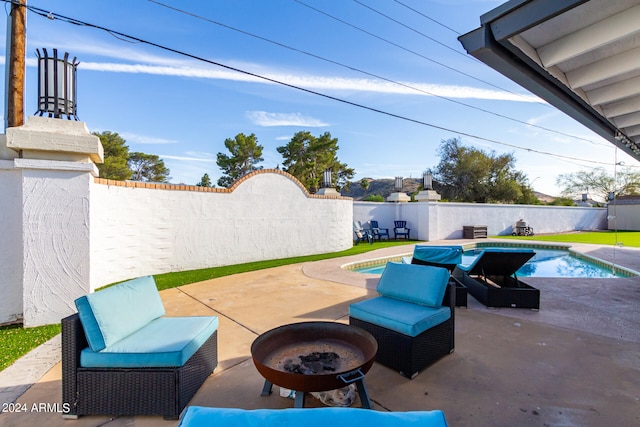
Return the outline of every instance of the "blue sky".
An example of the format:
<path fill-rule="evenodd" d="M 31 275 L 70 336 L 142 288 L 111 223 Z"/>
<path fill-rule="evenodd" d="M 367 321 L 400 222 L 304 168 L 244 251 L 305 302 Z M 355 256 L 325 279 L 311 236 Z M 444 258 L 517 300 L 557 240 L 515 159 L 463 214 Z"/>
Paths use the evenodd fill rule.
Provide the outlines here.
<path fill-rule="evenodd" d="M 222 175 L 215 162 L 217 152 L 226 152 L 223 141 L 240 133 L 255 133 L 264 149 L 262 166 L 269 169 L 283 163 L 276 147 L 285 145 L 297 131 L 309 131 L 316 136 L 326 132 L 339 139 L 339 159 L 357 170 L 356 178 L 420 177 L 423 171 L 438 164 L 437 150 L 442 140 L 461 136 L 463 144 L 498 153 L 513 153 L 517 160 L 516 167 L 526 173 L 535 190 L 557 196 L 556 175 L 601 166 L 613 173 L 615 160 L 636 166 L 637 162 L 606 141 L 504 77 L 466 54 L 456 37 L 479 27 L 479 16 L 504 2 L 485 0 L 216 0 L 181 1 L 175 0 L 28 0 L 29 5 L 125 34 L 224 65 L 367 107 L 360 107 L 288 87 L 99 30 L 29 13 L 27 23 L 27 71 L 25 115 L 36 112 L 37 84 L 36 49 L 58 49 L 78 58 L 78 115 L 91 131 L 113 131 L 125 138 L 130 150 L 159 155 L 171 170 L 172 183 L 195 184 L 207 172 L 214 182 Z"/>

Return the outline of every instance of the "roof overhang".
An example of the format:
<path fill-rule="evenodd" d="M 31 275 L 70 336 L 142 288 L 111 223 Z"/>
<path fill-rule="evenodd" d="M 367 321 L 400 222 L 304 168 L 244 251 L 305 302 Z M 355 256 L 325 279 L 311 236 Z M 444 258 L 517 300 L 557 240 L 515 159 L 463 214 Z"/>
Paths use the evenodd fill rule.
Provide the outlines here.
<path fill-rule="evenodd" d="M 640 161 L 640 0 L 511 0 L 480 17 L 481 27 L 458 38 L 467 52 L 554 106 Z"/>

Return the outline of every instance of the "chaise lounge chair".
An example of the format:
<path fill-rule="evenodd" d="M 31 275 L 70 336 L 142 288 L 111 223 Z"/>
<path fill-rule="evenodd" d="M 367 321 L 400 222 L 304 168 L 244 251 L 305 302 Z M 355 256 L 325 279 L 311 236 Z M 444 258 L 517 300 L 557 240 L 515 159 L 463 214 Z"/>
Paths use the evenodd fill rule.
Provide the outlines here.
<path fill-rule="evenodd" d="M 532 249 L 496 249 L 488 248 L 483 250 L 473 263 L 467 266 L 461 265 L 454 271 L 456 275 L 468 289 L 469 294 L 488 307 L 505 307 L 539 309 L 540 291 L 518 279 L 516 272 L 531 258 L 536 254 Z"/>

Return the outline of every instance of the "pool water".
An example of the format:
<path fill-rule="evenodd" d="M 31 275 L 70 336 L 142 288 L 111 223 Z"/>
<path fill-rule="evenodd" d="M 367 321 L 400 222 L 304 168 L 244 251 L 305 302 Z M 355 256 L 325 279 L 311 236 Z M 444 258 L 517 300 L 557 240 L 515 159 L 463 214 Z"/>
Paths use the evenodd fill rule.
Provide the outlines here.
<path fill-rule="evenodd" d="M 553 277 L 576 278 L 610 278 L 625 277 L 629 275 L 623 274 L 618 270 L 616 275 L 611 268 L 593 263 L 587 260 L 576 257 L 564 250 L 544 249 L 540 249 L 534 248 L 535 255 L 522 267 L 516 273 L 518 277 Z M 461 265 L 469 265 L 477 258 L 482 250 L 481 248 L 464 251 L 462 259 Z M 385 264 L 358 268 L 353 270 L 361 273 L 380 274 L 384 271 Z"/>
<path fill-rule="evenodd" d="M 559 277 L 582 278 L 615 278 L 620 276 L 614 274 L 611 268 L 599 265 L 571 255 L 568 251 L 547 249 L 534 249 L 535 255 L 523 266 L 516 273 L 518 277 Z M 473 249 L 463 253 L 462 265 L 470 265 L 479 255 L 482 249 Z"/>

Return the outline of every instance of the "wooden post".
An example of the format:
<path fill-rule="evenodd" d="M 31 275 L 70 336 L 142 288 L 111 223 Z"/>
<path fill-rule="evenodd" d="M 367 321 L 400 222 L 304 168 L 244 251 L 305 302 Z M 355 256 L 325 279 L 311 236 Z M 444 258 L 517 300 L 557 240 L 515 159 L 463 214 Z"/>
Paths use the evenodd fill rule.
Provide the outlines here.
<path fill-rule="evenodd" d="M 11 9 L 11 20 L 9 70 L 8 86 L 7 119 L 6 127 L 14 127 L 24 125 L 24 92 L 25 70 L 26 23 L 26 0 L 22 0 L 22 5 L 17 2 L 12 2 Z"/>

